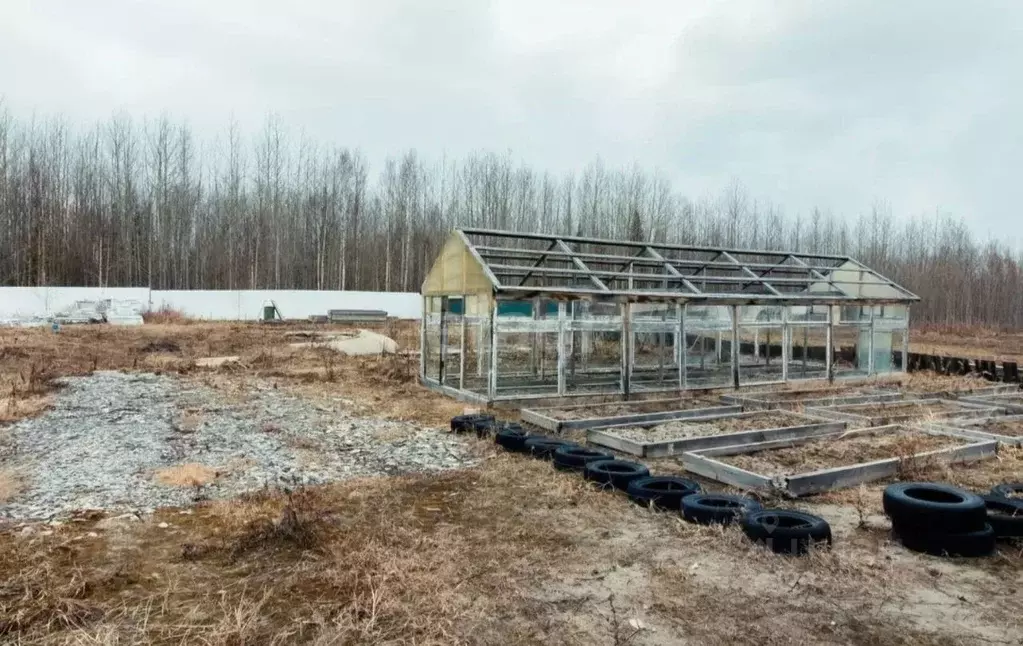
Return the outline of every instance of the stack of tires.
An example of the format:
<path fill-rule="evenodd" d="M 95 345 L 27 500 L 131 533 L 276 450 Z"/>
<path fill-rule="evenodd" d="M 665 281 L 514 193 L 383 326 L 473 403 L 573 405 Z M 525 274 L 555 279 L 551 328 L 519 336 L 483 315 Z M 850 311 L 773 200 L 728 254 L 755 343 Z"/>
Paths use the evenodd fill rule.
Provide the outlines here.
<path fill-rule="evenodd" d="M 994 487 L 989 494 L 981 496 L 986 506 L 988 522 L 994 531 L 996 540 L 1015 541 L 1023 541 L 1023 496 L 1023 483 L 1005 483 Z"/>
<path fill-rule="evenodd" d="M 480 438 L 493 434 L 496 443 L 511 452 L 528 454 L 535 458 L 550 461 L 556 469 L 580 474 L 587 480 L 606 490 L 625 492 L 632 501 L 641 505 L 681 514 L 684 519 L 692 523 L 727 525 L 737 521 L 751 540 L 779 554 L 805 555 L 812 545 L 831 544 L 831 531 L 828 523 L 821 518 L 793 510 L 763 509 L 759 501 L 743 496 L 704 492 L 697 481 L 675 476 L 652 476 L 648 468 L 640 463 L 617 459 L 612 453 L 584 446 L 569 440 L 527 433 L 519 424 L 495 422 L 492 416 L 459 416 L 452 420 L 452 430 L 459 432 L 475 431 Z"/>
<path fill-rule="evenodd" d="M 916 482 L 895 484 L 886 488 L 883 497 L 884 512 L 892 520 L 892 532 L 908 550 L 939 556 L 980 557 L 993 554 L 998 539 L 1012 539 L 1023 537 L 1023 502 L 1009 498 L 1013 485 L 997 486 L 990 495 L 979 495 L 950 485 Z"/>

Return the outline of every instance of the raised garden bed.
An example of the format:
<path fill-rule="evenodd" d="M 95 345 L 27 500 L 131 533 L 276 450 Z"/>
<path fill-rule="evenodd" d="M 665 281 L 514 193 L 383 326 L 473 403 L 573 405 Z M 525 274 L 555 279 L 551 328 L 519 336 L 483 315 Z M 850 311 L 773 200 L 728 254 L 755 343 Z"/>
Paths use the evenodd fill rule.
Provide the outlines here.
<path fill-rule="evenodd" d="M 836 489 L 894 476 L 909 468 L 917 468 L 938 463 L 959 463 L 982 459 L 995 455 L 997 442 L 953 435 L 924 428 L 890 425 L 839 433 L 809 436 L 793 440 L 779 440 L 690 451 L 682 455 L 683 466 L 689 471 L 720 482 L 744 488 L 773 488 L 793 497 Z"/>
<path fill-rule="evenodd" d="M 936 431 L 981 439 L 994 440 L 1002 444 L 1013 446 L 1023 446 L 1023 415 L 1008 415 L 973 419 L 966 419 L 938 422 L 933 423 L 928 427 Z"/>
<path fill-rule="evenodd" d="M 782 411 L 758 411 L 678 420 L 644 425 L 631 424 L 590 430 L 587 434 L 588 442 L 641 457 L 662 457 L 699 449 L 773 440 L 791 439 L 843 431 L 846 423 L 821 419 Z"/>
<path fill-rule="evenodd" d="M 1019 414 L 1023 413 L 1023 392 L 1018 390 L 1011 393 L 978 396 L 962 397 L 959 401 L 1002 408 L 1011 414 Z"/>
<path fill-rule="evenodd" d="M 722 395 L 721 400 L 726 403 L 740 405 L 746 410 L 795 409 L 807 407 L 816 407 L 897 400 L 903 396 L 897 390 L 872 387 L 838 387 L 815 389 L 767 391 Z"/>
<path fill-rule="evenodd" d="M 968 398 L 1005 394 L 1009 394 L 1020 391 L 1019 384 L 1004 384 L 992 386 L 978 386 L 974 388 L 963 388 L 951 390 L 929 389 L 914 390 L 905 393 L 904 399 L 932 399 L 936 398 L 960 400 Z"/>
<path fill-rule="evenodd" d="M 715 398 L 688 397 L 639 401 L 573 405 L 535 409 L 526 409 L 521 412 L 522 420 L 544 429 L 557 432 L 575 429 L 587 429 L 621 425 L 651 423 L 694 417 L 735 413 L 741 412 L 741 407 L 734 405 L 724 405 Z"/>
<path fill-rule="evenodd" d="M 962 418 L 994 416 L 1001 412 L 999 408 L 955 400 L 935 399 L 918 399 L 916 400 L 851 404 L 823 407 L 806 407 L 807 413 L 831 419 L 844 420 L 857 427 L 871 427 L 913 421 L 925 421 L 942 418 Z"/>

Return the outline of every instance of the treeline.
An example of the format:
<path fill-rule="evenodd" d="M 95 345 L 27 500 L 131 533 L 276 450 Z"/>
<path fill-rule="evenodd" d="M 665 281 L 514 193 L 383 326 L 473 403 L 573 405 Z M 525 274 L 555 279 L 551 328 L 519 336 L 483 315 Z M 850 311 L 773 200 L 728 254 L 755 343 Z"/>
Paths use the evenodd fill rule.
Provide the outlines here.
<path fill-rule="evenodd" d="M 945 217 L 897 217 L 881 202 L 858 214 L 821 212 L 794 213 L 750 196 L 735 182 L 713 197 L 686 196 L 662 176 L 637 168 L 611 168 L 596 160 L 574 174 L 554 175 L 516 162 L 510 155 L 481 152 L 462 159 L 424 159 L 413 150 L 387 160 L 374 170 L 360 151 L 289 136 L 280 120 L 271 116 L 258 136 L 247 136 L 233 123 L 215 140 L 199 140 L 189 127 L 163 118 L 139 122 L 122 115 L 88 129 L 73 128 L 63 121 L 17 120 L 0 105 L 0 285 L 149 286 L 160 289 L 346 289 L 416 291 L 447 232 L 460 225 L 753 248 L 846 253 L 889 276 L 924 297 L 914 312 L 915 321 L 1019 326 L 1023 321 L 1023 273 L 1020 253 L 996 242 L 977 240 L 963 221 Z"/>

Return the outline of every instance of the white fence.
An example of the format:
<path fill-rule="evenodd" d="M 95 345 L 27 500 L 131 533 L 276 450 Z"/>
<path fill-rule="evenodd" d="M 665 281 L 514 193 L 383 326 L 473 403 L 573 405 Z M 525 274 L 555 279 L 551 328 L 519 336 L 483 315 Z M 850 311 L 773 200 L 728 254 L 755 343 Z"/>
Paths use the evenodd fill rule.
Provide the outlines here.
<path fill-rule="evenodd" d="M 392 317 L 407 319 L 419 319 L 421 314 L 421 297 L 418 293 L 296 290 L 184 290 L 164 291 L 142 288 L 35 287 L 0 287 L 0 320 L 13 320 L 46 317 L 72 308 L 78 301 L 98 301 L 108 299 L 115 301 L 135 301 L 143 304 L 144 309 L 157 310 L 165 307 L 179 311 L 189 318 L 213 320 L 253 320 L 259 318 L 264 301 L 274 300 L 284 318 L 303 319 L 313 315 L 326 315 L 329 309 L 363 309 L 384 310 Z"/>

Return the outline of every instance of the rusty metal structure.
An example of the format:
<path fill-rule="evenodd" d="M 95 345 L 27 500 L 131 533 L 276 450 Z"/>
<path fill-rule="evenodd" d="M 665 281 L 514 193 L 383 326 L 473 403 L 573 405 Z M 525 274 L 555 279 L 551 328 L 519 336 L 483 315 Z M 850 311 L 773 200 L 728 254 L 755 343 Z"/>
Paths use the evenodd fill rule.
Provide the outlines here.
<path fill-rule="evenodd" d="M 639 394 L 819 379 L 831 380 L 903 371 L 907 364 L 909 308 L 918 296 L 848 256 L 680 245 L 461 228 L 451 234 L 423 283 L 421 378 L 425 384 L 465 400 L 484 404 L 578 395 L 612 395 L 626 399 Z"/>

